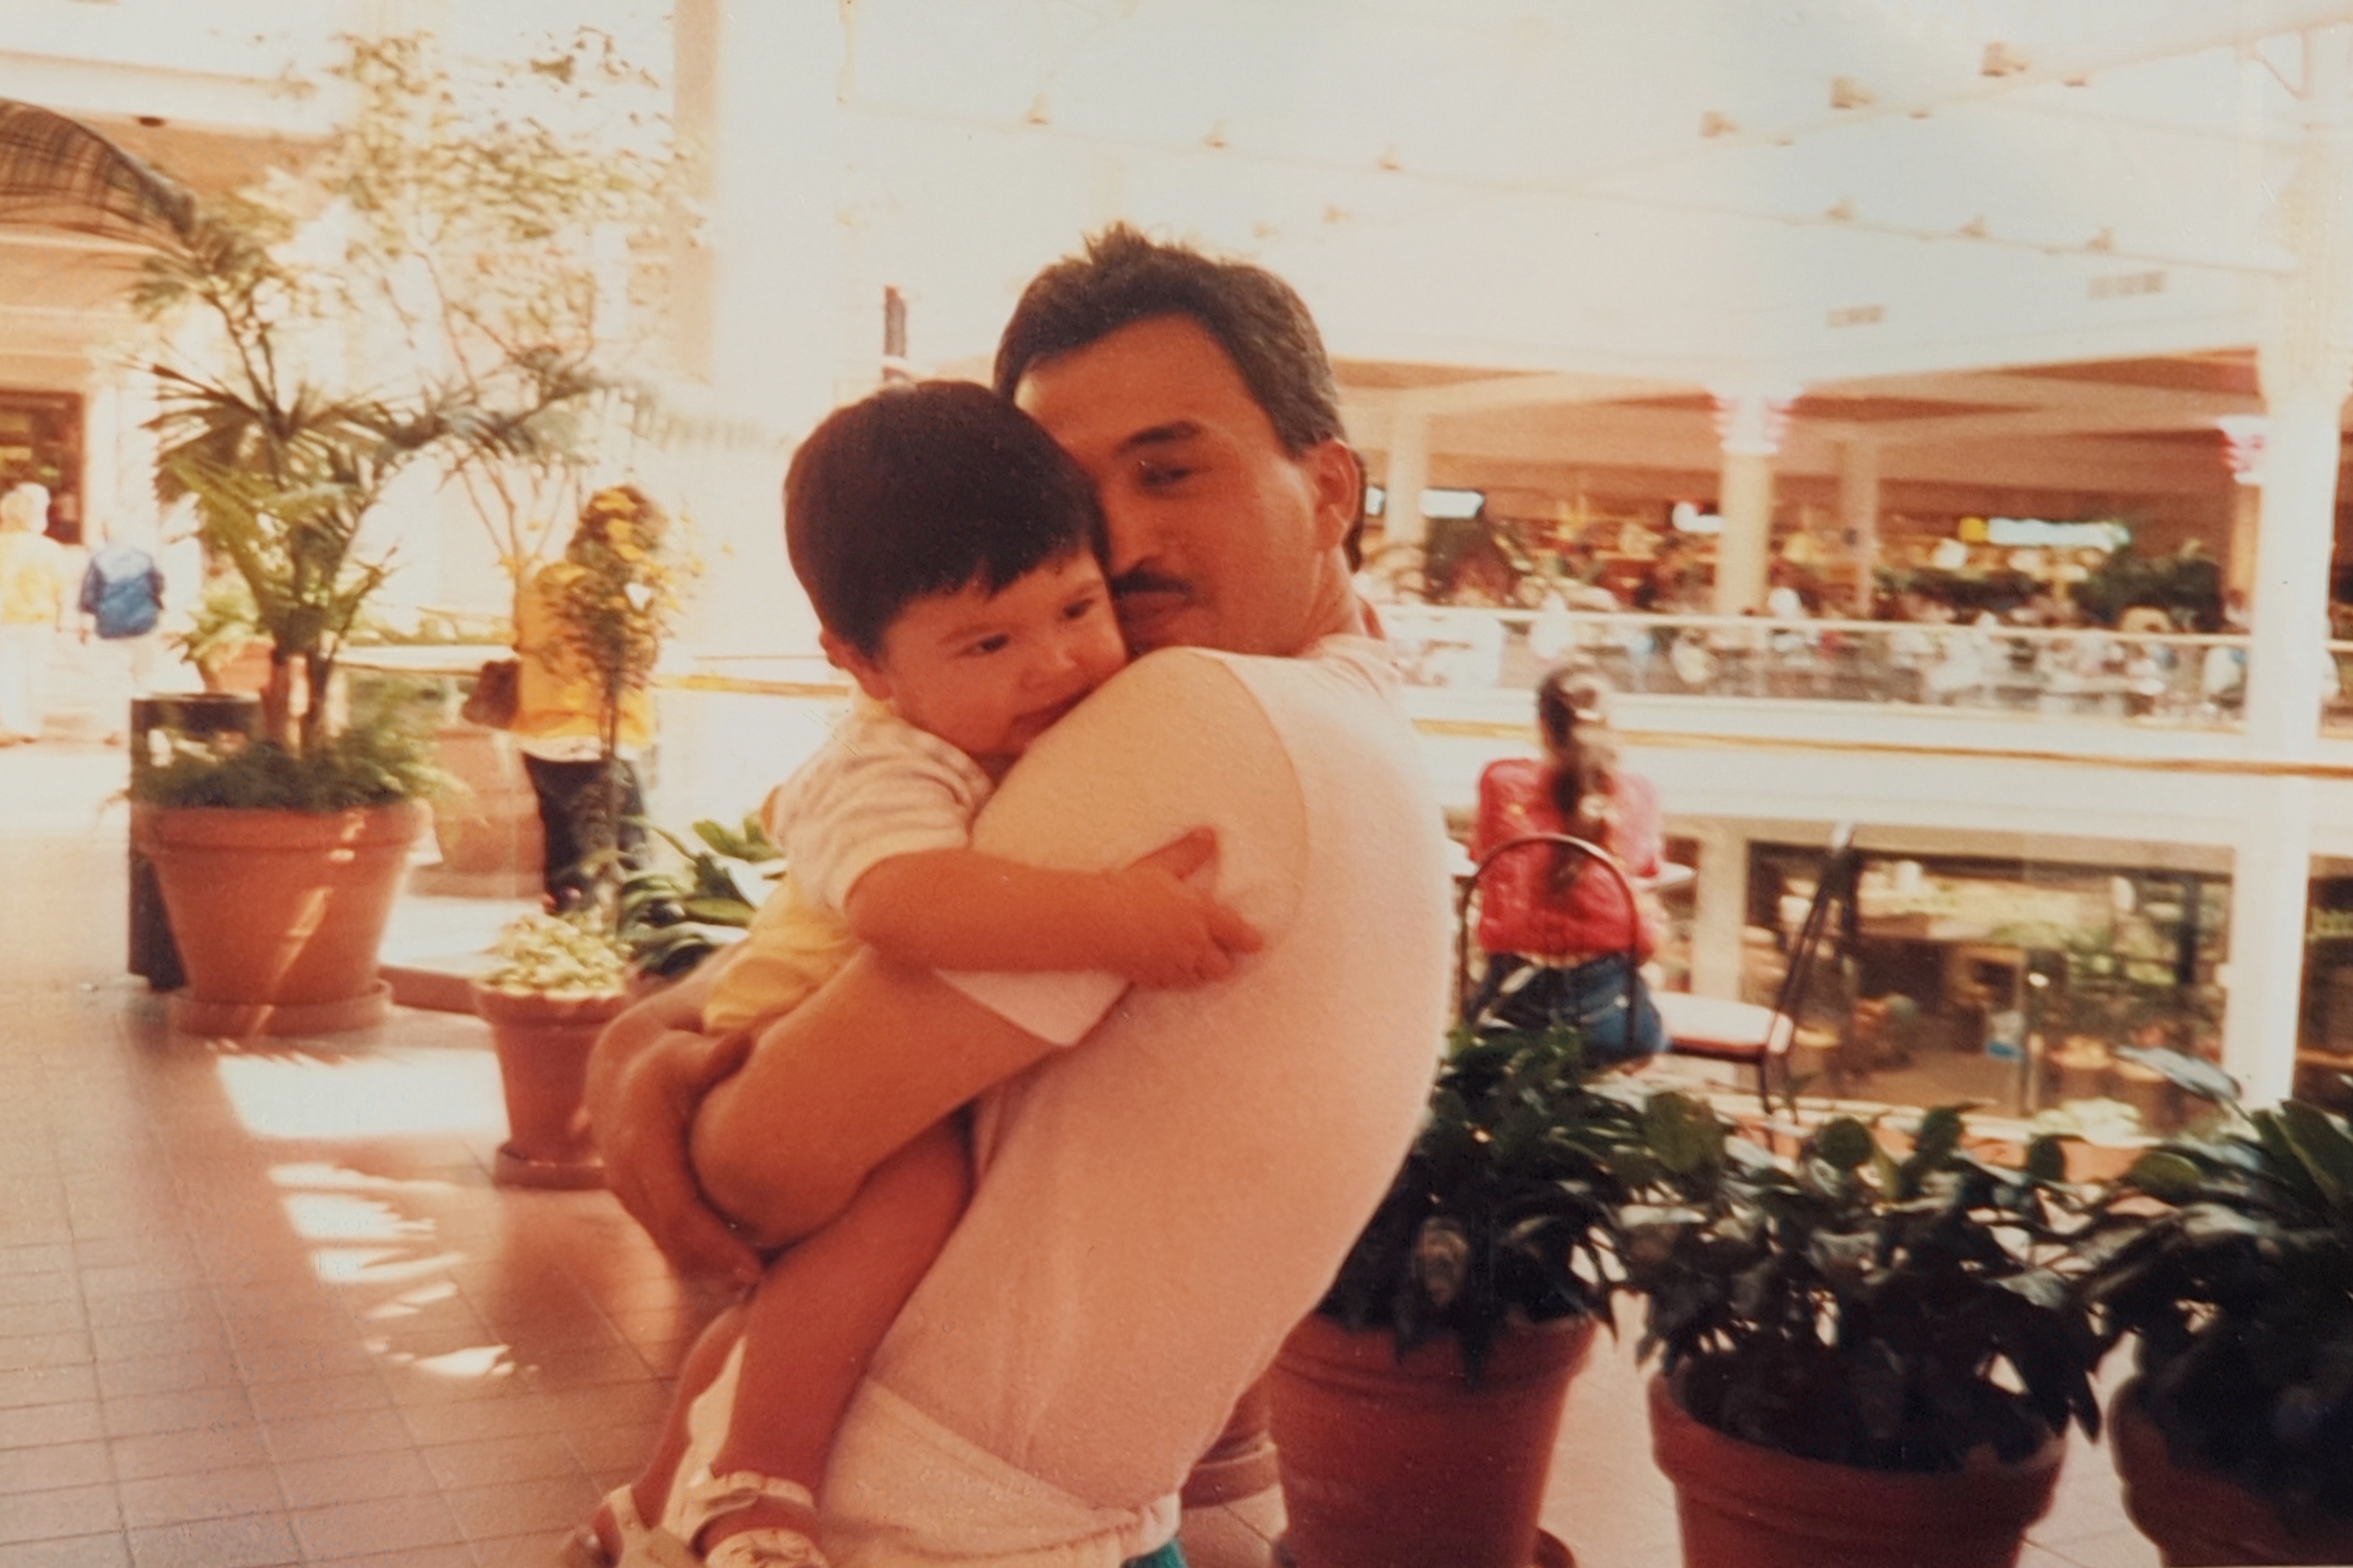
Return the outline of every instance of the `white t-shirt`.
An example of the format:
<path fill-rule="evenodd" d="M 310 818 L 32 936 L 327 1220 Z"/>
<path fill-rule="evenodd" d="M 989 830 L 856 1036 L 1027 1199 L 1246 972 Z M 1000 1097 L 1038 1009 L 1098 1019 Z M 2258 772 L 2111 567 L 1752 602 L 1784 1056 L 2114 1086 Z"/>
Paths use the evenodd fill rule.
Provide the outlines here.
<path fill-rule="evenodd" d="M 982 1099 L 976 1127 L 976 1190 L 965 1217 L 883 1343 L 838 1437 L 824 1498 L 828 1550 L 840 1568 L 947 1563 L 1108 1568 L 1174 1534 L 1178 1485 L 1288 1331 L 1321 1298 L 1419 1127 L 1448 1015 L 1449 892 L 1441 816 L 1379 645 L 1354 637 L 1328 638 L 1294 660 L 1168 649 L 1139 659 L 1032 747 L 975 826 L 977 848 L 1046 864 L 1087 868 L 1122 865 L 1204 823 L 1219 836 L 1214 890 L 1269 939 L 1228 983 L 1188 991 L 1134 991 L 1112 974 L 951 976 L 967 994 L 1061 1049 Z"/>
<path fill-rule="evenodd" d="M 883 705 L 860 698 L 811 758 L 771 795 L 761 814 L 769 835 L 784 852 L 795 881 L 818 906 L 839 916 L 857 880 L 876 864 L 903 855 L 967 846 L 971 821 L 994 790 L 988 776 L 959 749 L 902 719 Z"/>
<path fill-rule="evenodd" d="M 778 1016 L 801 1003 L 846 963 L 856 947 L 845 922 L 846 903 L 857 881 L 873 866 L 899 856 L 968 846 L 972 820 L 995 787 L 986 773 L 959 749 L 904 721 L 878 702 L 860 698 L 818 752 L 769 795 L 761 811 L 765 828 L 784 853 L 788 873 L 762 903 L 703 1009 L 704 1027 L 721 1033 Z"/>

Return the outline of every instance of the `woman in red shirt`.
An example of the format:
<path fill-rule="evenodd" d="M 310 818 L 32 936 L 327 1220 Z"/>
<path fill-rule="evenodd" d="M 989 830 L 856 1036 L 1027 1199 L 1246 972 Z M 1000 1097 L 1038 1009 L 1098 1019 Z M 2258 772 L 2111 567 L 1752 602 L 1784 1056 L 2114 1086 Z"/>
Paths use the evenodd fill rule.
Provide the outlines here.
<path fill-rule="evenodd" d="M 1490 962 L 1469 1016 L 1534 1030 L 1561 1021 L 1581 1030 L 1588 1062 L 1613 1063 L 1643 1059 L 1664 1047 L 1663 1029 L 1637 970 L 1658 946 L 1661 921 L 1653 900 L 1576 850 L 1534 844 L 1505 855 L 1482 877 L 1478 939 Z M 1537 833 L 1567 834 L 1601 846 L 1636 882 L 1657 876 L 1662 863 L 1661 818 L 1654 788 L 1647 779 L 1619 767 L 1616 746 L 1601 710 L 1602 685 L 1590 675 L 1556 669 L 1537 689 L 1537 717 L 1546 753 L 1542 759 L 1503 759 L 1482 774 L 1472 852 L 1479 860 L 1510 839 Z"/>

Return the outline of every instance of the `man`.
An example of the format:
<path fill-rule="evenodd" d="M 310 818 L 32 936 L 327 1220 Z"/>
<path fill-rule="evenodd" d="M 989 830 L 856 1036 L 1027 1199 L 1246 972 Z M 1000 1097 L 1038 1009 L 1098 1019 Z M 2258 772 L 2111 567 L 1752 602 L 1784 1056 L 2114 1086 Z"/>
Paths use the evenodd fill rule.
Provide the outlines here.
<path fill-rule="evenodd" d="M 837 1441 L 823 1502 L 828 1546 L 845 1567 L 938 1562 L 1119 1564 L 1164 1548 L 1176 1527 L 1176 1489 L 1293 1323 L 1314 1306 L 1418 1126 L 1444 1018 L 1449 916 L 1440 818 L 1378 646 L 1364 637 L 1347 557 L 1363 488 L 1314 326 L 1290 289 L 1258 268 L 1217 262 L 1116 228 L 1032 282 L 1001 342 L 996 379 L 1089 473 L 1105 513 L 1119 620 L 1138 659 L 1031 748 L 976 825 L 978 847 L 1072 868 L 1124 864 L 1199 825 L 1217 831 L 1216 895 L 1267 938 L 1228 982 L 1187 992 L 1129 993 L 1107 975 L 946 975 L 892 967 L 868 952 L 769 1033 L 703 1139 L 750 1150 L 814 1231 L 914 1133 L 974 1101 L 975 1190 L 965 1215 L 882 1345 Z M 696 1196 L 681 1142 L 700 1096 L 743 1056 L 692 1034 L 700 992 L 685 987 L 644 1005 L 598 1047 L 590 1099 L 617 1192 L 682 1264 L 750 1279 L 755 1260 Z"/>

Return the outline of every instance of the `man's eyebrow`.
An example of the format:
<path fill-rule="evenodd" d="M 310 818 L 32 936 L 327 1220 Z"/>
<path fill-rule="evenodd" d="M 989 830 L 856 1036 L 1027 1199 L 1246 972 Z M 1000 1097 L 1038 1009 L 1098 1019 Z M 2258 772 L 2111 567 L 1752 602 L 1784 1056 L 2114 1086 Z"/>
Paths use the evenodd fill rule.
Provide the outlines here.
<path fill-rule="evenodd" d="M 1139 450 L 1176 444 L 1198 438 L 1204 432 L 1198 421 L 1184 419 L 1147 427 L 1132 434 L 1118 444 L 1117 453 L 1126 455 Z"/>

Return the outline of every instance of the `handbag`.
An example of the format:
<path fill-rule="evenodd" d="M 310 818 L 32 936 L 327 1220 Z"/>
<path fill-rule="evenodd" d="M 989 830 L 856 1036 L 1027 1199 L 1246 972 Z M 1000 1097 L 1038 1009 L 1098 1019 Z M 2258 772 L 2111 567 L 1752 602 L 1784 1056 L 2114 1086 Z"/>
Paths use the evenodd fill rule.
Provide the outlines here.
<path fill-rule="evenodd" d="M 485 661 L 477 672 L 471 689 L 459 711 L 463 720 L 487 728 L 501 730 L 512 728 L 520 713 L 520 659 L 509 657 Z"/>

